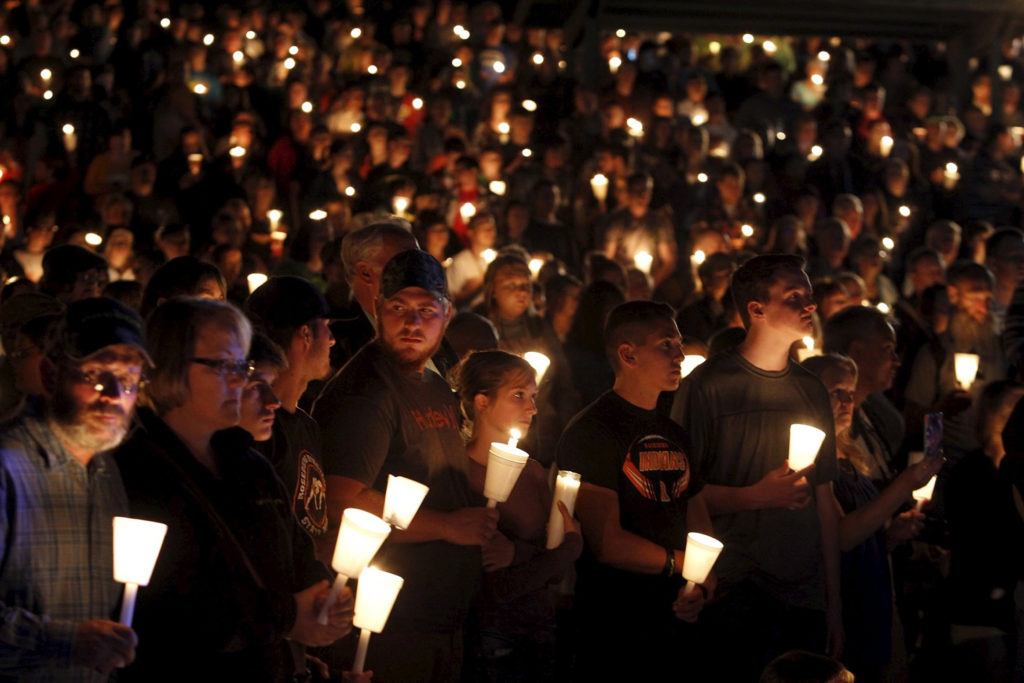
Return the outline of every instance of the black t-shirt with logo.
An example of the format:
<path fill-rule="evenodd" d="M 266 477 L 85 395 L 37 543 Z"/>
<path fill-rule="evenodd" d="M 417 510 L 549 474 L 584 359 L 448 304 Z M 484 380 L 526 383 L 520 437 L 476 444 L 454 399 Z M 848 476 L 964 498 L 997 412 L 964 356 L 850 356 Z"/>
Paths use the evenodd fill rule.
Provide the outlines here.
<path fill-rule="evenodd" d="M 688 531 L 687 508 L 689 500 L 700 491 L 703 482 L 691 466 L 687 451 L 687 438 L 681 427 L 656 411 L 641 409 L 609 390 L 569 423 L 559 443 L 557 459 L 559 468 L 579 472 L 583 482 L 613 490 L 618 494 L 621 527 L 659 545 L 684 550 Z M 672 619 L 671 606 L 681 585 L 678 574 L 672 578 L 624 571 L 600 564 L 588 546 L 578 564 L 577 606 L 585 612 L 592 608 L 596 615 L 609 608 L 618 614 L 619 623 L 641 628 L 653 628 Z"/>
<path fill-rule="evenodd" d="M 430 486 L 421 509 L 451 511 L 470 506 L 482 506 L 487 501 L 469 489 L 468 460 L 459 430 L 457 399 L 443 379 L 431 370 L 411 377 L 403 374 L 378 341 L 369 343 L 330 381 L 314 405 L 313 416 L 321 427 L 324 447 L 324 468 L 327 474 L 355 479 L 383 494 L 386 490 L 389 474 L 406 477 Z M 388 621 L 388 630 L 450 633 L 462 627 L 470 601 L 479 588 L 482 570 L 479 546 L 460 546 L 441 541 L 418 543 L 396 543 L 388 539 L 371 564 L 404 577 L 405 582 Z"/>
<path fill-rule="evenodd" d="M 314 538 L 319 538 L 327 532 L 326 482 L 321 464 L 321 439 L 319 427 L 311 417 L 299 407 L 293 414 L 281 407 L 276 412 L 271 438 L 264 442 L 257 442 L 253 445 L 270 461 L 278 475 L 282 480 L 291 499 L 292 510 L 301 527 Z"/>

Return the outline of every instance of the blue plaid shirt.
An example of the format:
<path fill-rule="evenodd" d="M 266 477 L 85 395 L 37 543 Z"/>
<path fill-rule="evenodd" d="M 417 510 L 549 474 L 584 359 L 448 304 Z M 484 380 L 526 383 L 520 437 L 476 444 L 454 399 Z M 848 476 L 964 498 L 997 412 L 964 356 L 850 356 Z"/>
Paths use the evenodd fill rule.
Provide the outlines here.
<path fill-rule="evenodd" d="M 107 453 L 95 456 L 86 467 L 70 455 L 45 421 L 26 415 L 5 428 L 0 437 L 0 632 L 0 681 L 106 681 L 106 677 L 72 663 L 73 634 L 77 623 L 96 618 L 112 619 L 123 587 L 113 580 L 112 517 L 128 513 L 127 501 L 118 469 Z"/>

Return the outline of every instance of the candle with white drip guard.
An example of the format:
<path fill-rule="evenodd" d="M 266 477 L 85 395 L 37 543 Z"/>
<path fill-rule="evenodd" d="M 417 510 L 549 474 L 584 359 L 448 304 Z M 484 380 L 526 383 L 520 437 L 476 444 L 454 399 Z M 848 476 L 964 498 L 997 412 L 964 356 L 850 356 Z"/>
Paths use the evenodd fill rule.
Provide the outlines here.
<path fill-rule="evenodd" d="M 166 524 L 151 521 L 115 516 L 113 520 L 114 580 L 125 584 L 119 622 L 127 626 L 131 626 L 138 587 L 148 585 L 168 528 Z"/>
<path fill-rule="evenodd" d="M 562 502 L 566 507 L 570 516 L 574 514 L 574 508 L 581 481 L 580 474 L 566 470 L 560 470 L 557 474 L 547 530 L 547 538 L 546 549 L 552 549 L 558 547 L 563 542 L 565 533 L 563 516 L 558 508 L 558 502 Z"/>
<path fill-rule="evenodd" d="M 337 599 L 338 594 L 350 578 L 359 578 L 382 544 L 391 531 L 390 525 L 371 513 L 355 508 L 348 508 L 344 510 L 331 565 L 337 573 L 329 595 L 318 616 L 318 622 L 323 625 L 327 625 L 329 609 Z"/>

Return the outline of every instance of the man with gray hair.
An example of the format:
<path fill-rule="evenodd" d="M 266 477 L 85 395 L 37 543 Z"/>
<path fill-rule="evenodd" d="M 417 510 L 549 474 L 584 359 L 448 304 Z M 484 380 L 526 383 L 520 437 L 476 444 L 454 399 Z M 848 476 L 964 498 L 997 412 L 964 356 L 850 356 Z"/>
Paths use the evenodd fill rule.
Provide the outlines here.
<path fill-rule="evenodd" d="M 90 298 L 71 303 L 52 329 L 43 370 L 45 392 L 41 412 L 24 414 L 0 433 L 0 523 L 5 531 L 0 556 L 0 679 L 26 681 L 105 681 L 110 673 L 133 662 L 137 640 L 134 630 L 111 619 L 122 592 L 113 575 L 113 516 L 127 514 L 128 504 L 119 471 L 107 452 L 119 444 L 127 431 L 145 366 L 150 362 L 143 346 L 141 322 L 136 313 L 112 299 Z"/>
<path fill-rule="evenodd" d="M 331 324 L 331 331 L 337 341 L 331 352 L 332 368 L 339 369 L 361 348 L 374 338 L 376 324 L 374 313 L 374 303 L 379 292 L 380 276 L 385 264 L 396 254 L 419 246 L 405 221 L 381 221 L 344 235 L 341 247 L 341 257 L 346 279 L 350 288 L 350 303 Z"/>

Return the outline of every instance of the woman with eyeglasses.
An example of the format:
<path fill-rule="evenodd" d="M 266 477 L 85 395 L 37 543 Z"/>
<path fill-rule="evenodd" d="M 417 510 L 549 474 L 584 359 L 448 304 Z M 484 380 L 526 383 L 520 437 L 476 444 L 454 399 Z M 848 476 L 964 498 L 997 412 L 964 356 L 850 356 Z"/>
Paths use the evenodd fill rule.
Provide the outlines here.
<path fill-rule="evenodd" d="M 147 322 L 147 344 L 154 366 L 143 392 L 147 407 L 139 410 L 137 427 L 115 454 L 131 502 L 131 516 L 167 523 L 168 532 L 149 585 L 140 591 L 133 624 L 140 638 L 136 660 L 120 677 L 126 681 L 186 680 L 197 675 L 205 680 L 291 681 L 304 672 L 305 663 L 292 652 L 289 642 L 324 647 L 351 630 L 352 597 L 346 589 L 331 611 L 326 627 L 317 623 L 317 613 L 328 593 L 330 572 L 314 558 L 312 542 L 295 522 L 287 496 L 270 465 L 250 447 L 251 436 L 237 426 L 243 393 L 254 367 L 247 357 L 251 338 L 251 326 L 238 309 L 219 300 L 173 299 L 157 307 Z"/>
<path fill-rule="evenodd" d="M 893 598 L 889 553 L 892 549 L 915 538 L 922 530 L 924 515 L 913 507 L 912 492 L 925 485 L 941 466 L 941 459 L 927 459 L 907 468 L 880 492 L 869 476 L 869 456 L 850 434 L 858 369 L 853 359 L 839 354 L 809 357 L 802 365 L 820 378 L 829 392 L 835 427 L 839 474 L 833 485 L 836 499 L 840 506 L 841 589 L 843 610 L 843 623 L 846 639 L 842 660 L 859 681 L 883 681 L 892 659 L 895 668 L 903 663 L 894 651 Z"/>

